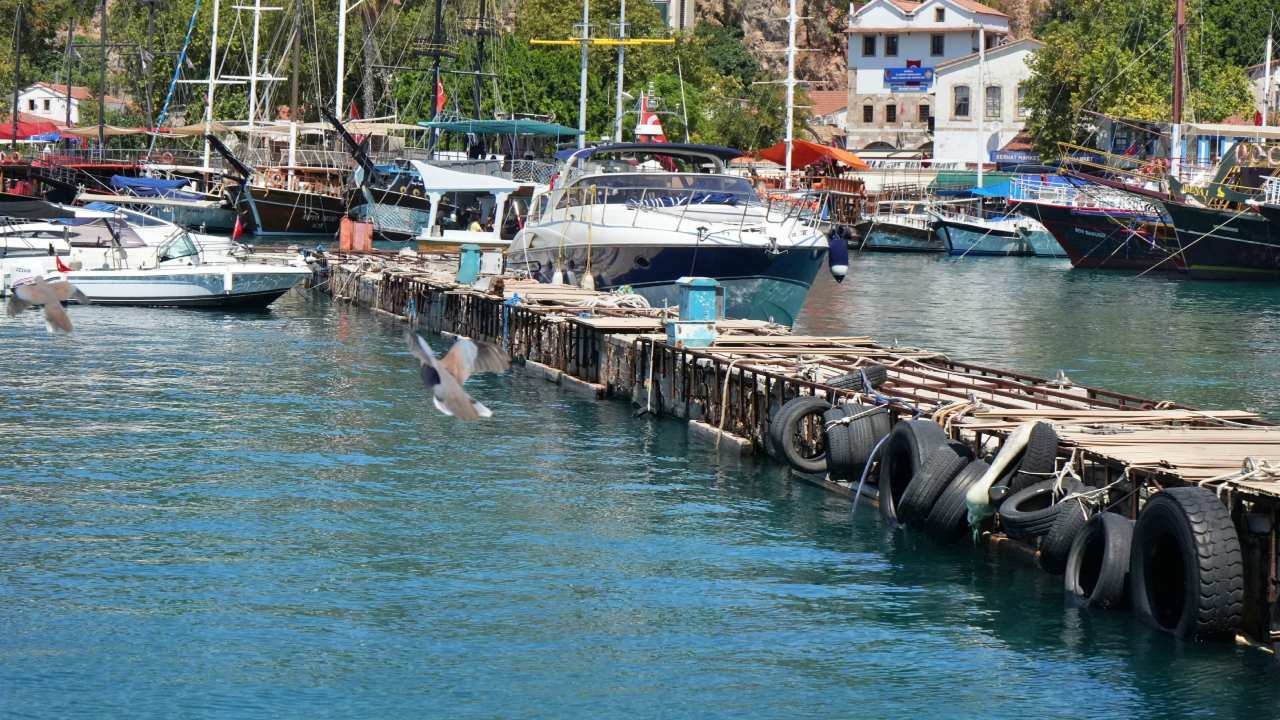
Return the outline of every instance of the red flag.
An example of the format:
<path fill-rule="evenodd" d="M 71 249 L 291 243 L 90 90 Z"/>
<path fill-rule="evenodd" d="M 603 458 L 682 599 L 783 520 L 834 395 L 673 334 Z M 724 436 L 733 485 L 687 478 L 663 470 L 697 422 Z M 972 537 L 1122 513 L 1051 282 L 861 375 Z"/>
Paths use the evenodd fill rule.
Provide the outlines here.
<path fill-rule="evenodd" d="M 237 215 L 231 238 L 233 242 L 239 239 L 243 233 L 244 229 L 241 217 Z"/>
<path fill-rule="evenodd" d="M 445 92 L 441 81 L 437 79 L 436 93 L 435 112 L 437 115 L 441 113 L 447 102 L 447 96 Z"/>
<path fill-rule="evenodd" d="M 359 109 L 354 100 L 352 100 L 350 104 L 349 111 L 349 120 L 359 120 L 360 116 Z"/>
<path fill-rule="evenodd" d="M 71 272 L 71 268 L 62 262 L 59 256 L 55 255 L 55 259 L 56 267 L 57 271 L 62 273 Z"/>

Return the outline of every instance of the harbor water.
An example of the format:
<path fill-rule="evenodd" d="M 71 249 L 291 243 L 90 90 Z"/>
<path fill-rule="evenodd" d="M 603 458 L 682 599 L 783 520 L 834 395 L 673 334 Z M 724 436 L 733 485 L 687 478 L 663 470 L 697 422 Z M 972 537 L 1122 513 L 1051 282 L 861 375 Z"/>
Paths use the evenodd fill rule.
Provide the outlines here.
<path fill-rule="evenodd" d="M 591 402 L 519 373 L 475 377 L 467 387 L 495 412 L 493 421 L 467 425 L 439 415 L 424 396 L 397 322 L 294 292 L 259 314 L 91 307 L 73 307 L 74 337 L 48 337 L 36 312 L 0 323 L 0 432 L 0 717 L 591 717 L 1221 717 L 1277 715 L 1280 673 L 1271 655 L 1238 646 L 1182 643 L 1138 625 L 1127 613 L 1088 612 L 1064 604 L 1060 583 L 1008 549 L 941 546 L 913 533 L 889 532 L 874 511 L 789 478 L 780 465 L 719 458 L 675 421 L 635 418 L 625 402 Z M 1279 416 L 1276 288 L 1192 283 L 1070 271 L 1064 261 L 869 255 L 855 256 L 844 285 L 821 280 L 799 322 L 802 332 L 865 334 L 948 350 L 956 357 L 1041 374 L 1063 369 L 1076 381 L 1215 407 L 1246 406 Z"/>

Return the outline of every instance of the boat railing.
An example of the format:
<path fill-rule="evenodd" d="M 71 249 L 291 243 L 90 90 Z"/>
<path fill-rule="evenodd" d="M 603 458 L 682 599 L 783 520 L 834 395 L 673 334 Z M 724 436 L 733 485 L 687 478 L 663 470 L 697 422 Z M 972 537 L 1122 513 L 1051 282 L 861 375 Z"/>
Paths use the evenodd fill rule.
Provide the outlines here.
<path fill-rule="evenodd" d="M 1280 177 L 1274 176 L 1264 176 L 1262 179 L 1263 203 L 1270 205 L 1280 206 Z"/>
<path fill-rule="evenodd" d="M 1009 199 L 1013 203 L 1019 202 L 1049 204 L 1078 208 L 1107 209 L 1134 212 L 1152 212 L 1152 205 L 1148 200 L 1130 193 L 1095 185 L 1072 184 L 1048 181 L 1036 176 L 1013 177 Z"/>
<path fill-rule="evenodd" d="M 598 225 L 611 225 L 604 209 L 609 206 L 623 206 L 633 211 L 625 222 L 626 227 L 645 228 L 644 217 L 651 213 L 677 217 L 675 231 L 705 226 L 709 222 L 746 228 L 795 221 L 808 225 L 817 225 L 825 222 L 830 213 L 830 199 L 827 193 L 808 191 L 776 192 L 763 199 L 752 189 L 678 188 L 582 184 L 565 189 L 552 213 L 567 219 L 581 220 Z"/>

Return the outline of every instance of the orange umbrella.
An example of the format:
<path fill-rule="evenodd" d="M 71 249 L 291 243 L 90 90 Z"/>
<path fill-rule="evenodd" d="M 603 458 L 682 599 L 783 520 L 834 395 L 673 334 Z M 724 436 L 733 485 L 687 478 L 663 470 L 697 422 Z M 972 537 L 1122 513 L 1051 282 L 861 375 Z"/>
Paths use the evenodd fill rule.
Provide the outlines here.
<path fill-rule="evenodd" d="M 855 170 L 865 171 L 870 169 L 869 165 L 852 152 L 803 140 L 792 140 L 792 168 L 803 168 L 824 159 L 834 160 Z M 758 152 L 756 156 L 783 165 L 786 161 L 786 143 L 782 142 Z"/>

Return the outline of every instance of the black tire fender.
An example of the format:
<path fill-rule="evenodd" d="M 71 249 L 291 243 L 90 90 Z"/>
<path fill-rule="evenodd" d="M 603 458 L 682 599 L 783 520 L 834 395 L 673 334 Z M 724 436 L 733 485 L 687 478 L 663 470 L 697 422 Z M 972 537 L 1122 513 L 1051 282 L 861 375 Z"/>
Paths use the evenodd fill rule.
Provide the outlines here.
<path fill-rule="evenodd" d="M 903 420 L 894 426 L 880 454 L 879 492 L 879 506 L 882 517 L 891 525 L 898 524 L 897 505 L 911 481 L 932 452 L 947 442 L 947 435 L 941 426 L 929 420 Z"/>
<path fill-rule="evenodd" d="M 1131 546 L 1134 524 L 1131 520 L 1115 513 L 1103 512 L 1095 515 L 1086 522 L 1073 540 L 1064 569 L 1064 588 L 1067 594 L 1073 597 L 1085 607 L 1122 608 L 1127 604 Z"/>
<path fill-rule="evenodd" d="M 798 434 L 805 419 L 810 416 L 823 414 L 829 409 L 829 405 L 825 399 L 812 396 L 800 396 L 790 400 L 779 409 L 776 419 L 770 428 L 774 443 L 784 459 L 796 470 L 809 473 L 825 473 L 827 468 L 825 441 L 821 451 L 815 455 L 807 455 L 802 448 Z M 819 437 L 824 437 L 825 433 L 819 433 Z"/>
<path fill-rule="evenodd" d="M 990 467 L 988 463 L 982 460 L 974 460 L 962 469 L 940 495 L 930 511 L 925 521 L 926 532 L 937 540 L 951 542 L 961 537 L 968 528 L 968 510 L 965 500 L 969 489 L 980 481 Z"/>
<path fill-rule="evenodd" d="M 1037 564 L 1046 572 L 1055 576 L 1064 574 L 1072 546 L 1075 538 L 1093 514 L 1092 505 L 1078 497 L 1068 497 L 1061 501 L 1062 506 L 1056 516 L 1047 534 L 1041 539 Z"/>
<path fill-rule="evenodd" d="M 1057 486 L 1056 480 L 1046 480 L 1009 495 L 1001 505 L 999 512 L 1002 527 L 1008 537 L 1016 539 L 1032 539 L 1047 534 L 1062 507 L 1055 493 Z M 1068 492 L 1073 492 L 1083 487 L 1069 478 L 1063 488 Z"/>
<path fill-rule="evenodd" d="M 890 432 L 891 418 L 886 408 L 856 404 L 846 404 L 828 411 L 824 414 L 825 430 L 827 438 L 827 470 L 830 478 L 849 481 L 858 480 L 877 443 Z M 856 417 L 846 423 L 831 424 L 847 417 Z"/>
<path fill-rule="evenodd" d="M 922 524 L 927 518 L 938 498 L 951 482 L 973 459 L 972 452 L 967 445 L 957 442 L 948 442 L 935 449 L 921 466 L 910 482 L 897 505 L 898 521 L 909 525 Z"/>
<path fill-rule="evenodd" d="M 1198 486 L 1165 489 L 1148 499 L 1134 527 L 1130 572 L 1133 606 L 1136 616 L 1158 628 L 1182 638 L 1234 637 L 1240 629 L 1243 601 L 1243 563 L 1238 534 L 1229 512 L 1212 491 Z"/>

